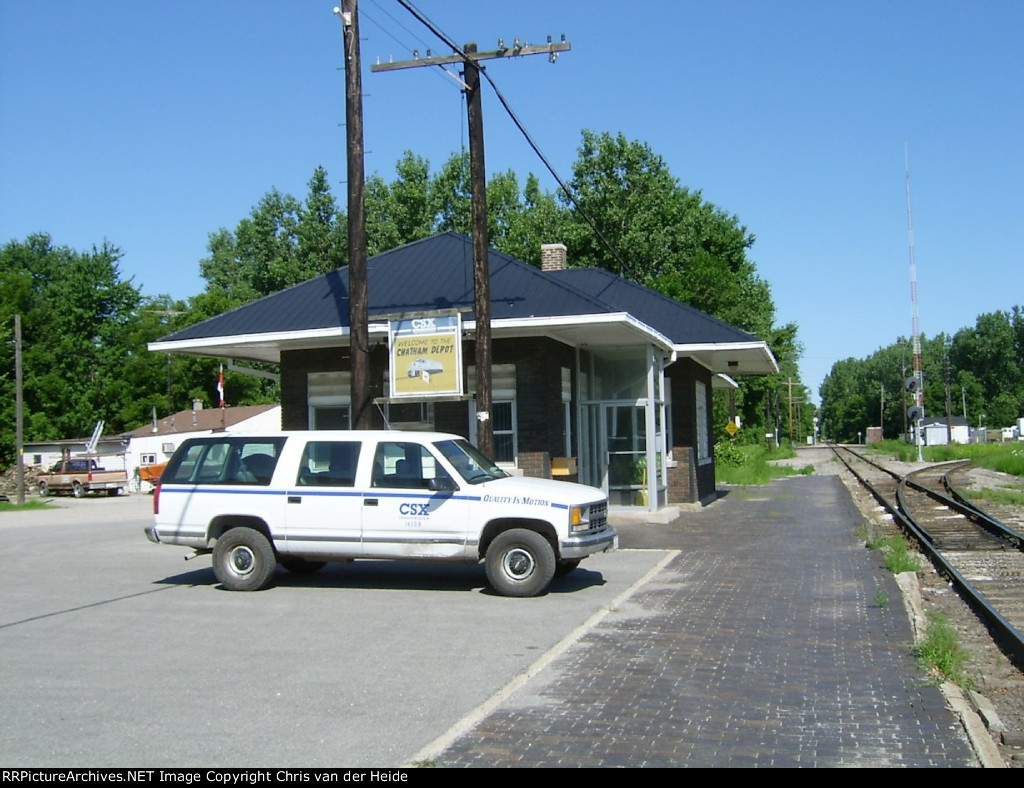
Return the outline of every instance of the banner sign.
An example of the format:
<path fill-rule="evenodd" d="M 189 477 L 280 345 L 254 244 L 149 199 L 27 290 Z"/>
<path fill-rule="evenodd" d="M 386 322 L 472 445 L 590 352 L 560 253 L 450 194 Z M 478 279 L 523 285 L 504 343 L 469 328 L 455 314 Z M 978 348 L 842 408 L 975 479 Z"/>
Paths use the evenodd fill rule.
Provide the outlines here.
<path fill-rule="evenodd" d="M 389 322 L 389 356 L 391 391 L 391 398 L 422 398 L 434 396 L 463 395 L 461 332 L 461 316 L 457 314 L 393 321 Z"/>

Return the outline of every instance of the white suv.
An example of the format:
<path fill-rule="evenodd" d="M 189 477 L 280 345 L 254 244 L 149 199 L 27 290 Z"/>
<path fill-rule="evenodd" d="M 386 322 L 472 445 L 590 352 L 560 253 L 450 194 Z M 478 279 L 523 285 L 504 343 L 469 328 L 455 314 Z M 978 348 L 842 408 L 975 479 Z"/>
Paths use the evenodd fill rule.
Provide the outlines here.
<path fill-rule="evenodd" d="M 270 584 L 278 562 L 292 572 L 315 572 L 329 561 L 357 559 L 416 559 L 485 562 L 487 578 L 495 591 L 508 596 L 533 596 L 544 592 L 554 577 L 573 570 L 585 556 L 617 547 L 617 534 L 607 521 L 607 500 L 600 490 L 578 484 L 508 475 L 461 437 L 440 433 L 385 431 L 306 431 L 260 435 L 228 434 L 190 439 L 182 444 L 169 462 L 154 493 L 154 525 L 145 530 L 152 542 L 187 546 L 212 555 L 217 580 L 231 590 L 259 590 Z"/>

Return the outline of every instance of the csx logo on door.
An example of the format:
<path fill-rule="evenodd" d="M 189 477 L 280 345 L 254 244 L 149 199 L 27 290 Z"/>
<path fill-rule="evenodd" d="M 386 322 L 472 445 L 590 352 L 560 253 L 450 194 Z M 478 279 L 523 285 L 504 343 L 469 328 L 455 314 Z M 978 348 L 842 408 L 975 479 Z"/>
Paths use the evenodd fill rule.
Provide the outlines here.
<path fill-rule="evenodd" d="M 429 516 L 429 504 L 408 503 L 404 503 L 400 505 L 399 511 L 401 515 L 424 516 Z"/>

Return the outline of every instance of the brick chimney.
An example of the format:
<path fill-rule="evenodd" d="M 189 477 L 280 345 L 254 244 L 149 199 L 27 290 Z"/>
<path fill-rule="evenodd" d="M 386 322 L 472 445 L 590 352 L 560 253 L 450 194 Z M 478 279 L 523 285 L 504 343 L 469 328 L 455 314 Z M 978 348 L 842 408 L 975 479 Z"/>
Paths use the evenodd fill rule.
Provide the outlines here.
<path fill-rule="evenodd" d="M 542 271 L 552 271 L 565 270 L 567 267 L 567 248 L 563 243 L 541 244 L 541 267 Z"/>

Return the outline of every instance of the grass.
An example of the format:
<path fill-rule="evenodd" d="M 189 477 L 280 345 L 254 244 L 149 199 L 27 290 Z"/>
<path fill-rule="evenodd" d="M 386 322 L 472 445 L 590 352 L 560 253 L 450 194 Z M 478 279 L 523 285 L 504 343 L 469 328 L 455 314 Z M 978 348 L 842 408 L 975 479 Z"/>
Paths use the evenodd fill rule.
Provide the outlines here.
<path fill-rule="evenodd" d="M 917 458 L 917 447 L 904 441 L 891 439 L 871 444 L 866 447 L 866 453 L 885 456 L 903 462 L 914 462 Z"/>
<path fill-rule="evenodd" d="M 969 459 L 975 466 L 1024 478 L 1024 443 L 1019 442 L 989 444 L 953 444 L 944 446 L 926 447 L 925 458 L 932 462 L 940 462 L 958 459 Z"/>
<path fill-rule="evenodd" d="M 1024 442 L 1008 442 L 1004 443 L 972 444 L 953 444 L 923 447 L 923 458 L 929 462 L 943 462 L 961 459 L 969 459 L 975 466 L 1024 478 Z M 867 447 L 871 453 L 888 456 L 901 461 L 912 462 L 917 460 L 917 446 L 899 440 L 887 440 Z"/>
<path fill-rule="evenodd" d="M 924 637 L 914 650 L 922 670 L 936 681 L 949 681 L 965 689 L 973 687 L 973 680 L 964 672 L 970 655 L 960 644 L 958 636 L 954 628 L 942 614 L 936 611 L 926 613 L 928 623 Z M 881 550 L 885 567 L 895 574 L 910 571 L 917 572 L 920 568 L 919 558 L 911 552 L 905 539 L 899 535 L 881 537 L 872 529 L 863 529 L 858 532 L 863 537 L 868 548 Z M 877 587 L 875 594 L 875 605 L 881 609 L 887 606 L 888 598 L 883 588 Z"/>
<path fill-rule="evenodd" d="M 971 688 L 974 682 L 966 675 L 965 668 L 969 659 L 969 653 L 961 646 L 955 629 L 941 613 L 932 611 L 927 614 L 928 623 L 924 638 L 915 650 L 919 663 L 924 671 L 937 680 L 949 681 L 963 688 Z"/>
<path fill-rule="evenodd" d="M 917 556 L 911 552 L 905 540 L 900 535 L 895 535 L 880 540 L 874 543 L 869 543 L 868 546 L 881 552 L 884 564 L 888 570 L 895 574 L 906 572 L 916 572 L 920 570 L 920 562 Z"/>
<path fill-rule="evenodd" d="M 733 485 L 763 485 L 776 478 L 797 475 L 812 475 L 815 469 L 811 465 L 801 468 L 772 464 L 773 460 L 796 458 L 796 451 L 790 447 L 783 447 L 770 451 L 759 445 L 741 445 L 730 442 L 723 442 L 716 445 L 715 449 L 716 465 L 715 470 L 717 482 Z"/>
<path fill-rule="evenodd" d="M 884 536 L 868 524 L 858 529 L 857 535 L 863 539 L 867 548 L 880 551 L 886 568 L 894 574 L 899 574 L 903 572 L 916 572 L 920 570 L 920 561 L 917 555 L 911 551 L 906 540 L 900 535 Z"/>
<path fill-rule="evenodd" d="M 993 504 L 1015 506 L 1024 506 L 1024 491 L 1018 491 L 1002 488 L 998 489 L 984 488 L 980 490 L 973 490 L 969 491 L 969 496 L 972 501 L 981 501 Z"/>
<path fill-rule="evenodd" d="M 26 503 L 20 505 L 12 502 L 0 502 L 0 513 L 5 512 L 11 512 L 37 510 L 41 510 L 53 508 L 45 502 L 40 500 L 26 500 Z"/>

